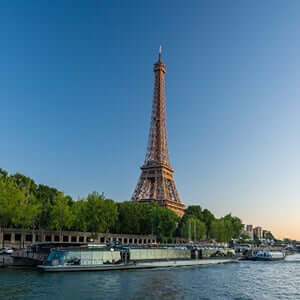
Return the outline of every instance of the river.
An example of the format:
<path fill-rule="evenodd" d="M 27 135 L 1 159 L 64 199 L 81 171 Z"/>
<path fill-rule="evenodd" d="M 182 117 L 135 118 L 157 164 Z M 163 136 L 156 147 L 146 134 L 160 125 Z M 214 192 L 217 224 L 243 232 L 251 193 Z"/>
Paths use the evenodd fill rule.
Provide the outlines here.
<path fill-rule="evenodd" d="M 131 271 L 97 272 L 75 273 L 40 273 L 35 271 L 23 270 L 0 269 L 0 299 L 101 299 L 161 299 L 251 299 L 300 299 L 300 254 L 287 257 L 287 261 L 271 262 L 254 262 L 246 261 L 237 263 L 204 267 L 164 269 Z"/>

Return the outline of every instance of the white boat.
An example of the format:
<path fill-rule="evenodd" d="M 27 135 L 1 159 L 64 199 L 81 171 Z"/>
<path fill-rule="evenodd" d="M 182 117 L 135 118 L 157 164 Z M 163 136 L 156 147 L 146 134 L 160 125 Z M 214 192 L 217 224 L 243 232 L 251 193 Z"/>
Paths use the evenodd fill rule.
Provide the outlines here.
<path fill-rule="evenodd" d="M 263 250 L 259 250 L 261 251 L 257 251 L 254 255 L 248 257 L 248 260 L 263 261 L 270 261 L 283 260 L 285 257 L 285 253 L 280 251 L 275 251 Z"/>
<path fill-rule="evenodd" d="M 224 258 L 222 259 L 204 259 L 192 258 L 192 250 L 174 249 L 176 248 L 168 249 L 159 248 L 151 249 L 131 249 L 127 248 L 119 249 L 109 249 L 94 247 L 80 248 L 64 248 L 52 249 L 49 255 L 43 265 L 37 265 L 38 269 L 47 272 L 49 272 L 93 271 L 123 270 L 134 269 L 141 269 L 164 268 L 212 265 L 223 263 L 235 262 L 237 260 Z"/>

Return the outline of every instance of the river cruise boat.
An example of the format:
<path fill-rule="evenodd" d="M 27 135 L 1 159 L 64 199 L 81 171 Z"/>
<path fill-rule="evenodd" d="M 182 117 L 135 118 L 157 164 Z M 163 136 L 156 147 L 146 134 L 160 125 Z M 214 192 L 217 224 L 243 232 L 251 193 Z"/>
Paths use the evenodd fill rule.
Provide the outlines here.
<path fill-rule="evenodd" d="M 260 250 L 259 251 L 250 253 L 245 257 L 246 260 L 259 261 L 274 261 L 281 260 L 285 259 L 285 253 L 281 251 L 280 251 Z"/>
<path fill-rule="evenodd" d="M 38 266 L 39 270 L 47 272 L 94 271 L 108 271 L 117 270 L 140 269 L 162 268 L 171 267 L 193 266 L 217 264 L 222 263 L 226 263 L 236 261 L 233 259 L 222 258 L 214 259 L 199 259 L 198 253 L 190 249 L 162 248 L 134 248 L 124 247 L 120 249 L 105 247 L 95 247 L 77 248 L 62 248 L 52 249 L 44 263 Z"/>

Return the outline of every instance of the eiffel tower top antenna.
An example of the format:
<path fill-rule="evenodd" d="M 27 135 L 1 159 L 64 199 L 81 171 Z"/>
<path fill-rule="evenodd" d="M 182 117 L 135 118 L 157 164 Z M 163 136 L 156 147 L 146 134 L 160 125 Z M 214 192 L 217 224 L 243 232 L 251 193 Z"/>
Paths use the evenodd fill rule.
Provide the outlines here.
<path fill-rule="evenodd" d="M 162 45 L 160 45 L 159 50 L 159 61 L 161 61 L 162 53 Z"/>

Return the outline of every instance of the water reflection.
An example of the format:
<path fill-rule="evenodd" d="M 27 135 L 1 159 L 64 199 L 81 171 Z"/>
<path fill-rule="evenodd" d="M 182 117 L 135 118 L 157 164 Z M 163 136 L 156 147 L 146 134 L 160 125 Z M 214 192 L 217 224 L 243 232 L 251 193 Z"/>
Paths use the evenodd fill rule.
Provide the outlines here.
<path fill-rule="evenodd" d="M 233 299 L 300 299 L 300 255 L 287 257 L 287 261 L 275 262 L 245 262 L 237 264 L 232 264 L 198 268 L 186 268 L 138 271 L 106 272 L 68 273 L 52 274 L 27 271 L 0 269 L 0 299 L 132 299 Z"/>

